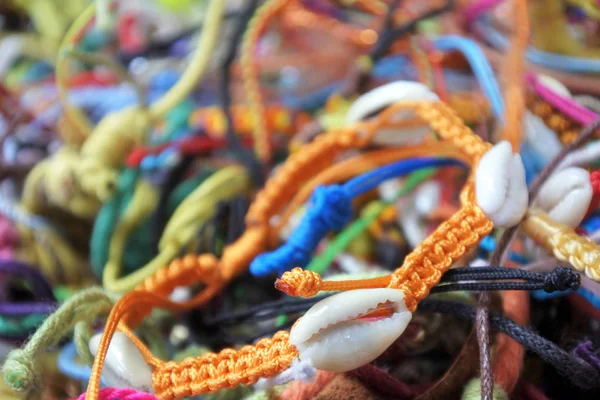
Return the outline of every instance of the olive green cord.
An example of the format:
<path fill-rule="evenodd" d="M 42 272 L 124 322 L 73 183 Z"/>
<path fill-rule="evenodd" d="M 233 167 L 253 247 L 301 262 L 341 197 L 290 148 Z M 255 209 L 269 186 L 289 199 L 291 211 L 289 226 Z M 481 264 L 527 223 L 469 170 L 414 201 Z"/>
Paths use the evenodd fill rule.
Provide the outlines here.
<path fill-rule="evenodd" d="M 389 202 L 376 202 L 375 206 L 368 208 L 367 212 L 341 232 L 335 239 L 331 241 L 323 252 L 313 259 L 306 269 L 322 274 L 326 270 L 337 255 L 341 252 L 372 223 L 389 205 L 408 194 L 424 181 L 428 179 L 436 173 L 437 168 L 429 168 L 420 170 L 414 172 L 408 176 L 405 183 L 395 196 L 393 200 Z"/>
<path fill-rule="evenodd" d="M 74 331 L 74 342 L 77 353 L 82 362 L 89 366 L 93 364 L 94 360 L 94 356 L 91 352 L 89 348 L 89 342 L 93 334 L 90 324 L 86 321 L 80 321 L 75 324 Z"/>
<path fill-rule="evenodd" d="M 27 391 L 33 388 L 39 377 L 38 356 L 48 348 L 57 344 L 71 331 L 78 322 L 82 321 L 93 322 L 100 314 L 109 312 L 114 303 L 101 288 L 89 288 L 77 294 L 62 304 L 56 312 L 48 317 L 23 348 L 12 350 L 8 355 L 2 368 L 2 372 L 7 385 L 15 391 Z"/>
<path fill-rule="evenodd" d="M 465 387 L 462 395 L 461 400 L 478 400 L 483 398 L 481 388 L 481 384 L 480 379 L 475 378 L 469 381 Z M 493 391 L 492 400 L 508 400 L 509 398 L 505 392 L 498 386 L 494 385 Z"/>

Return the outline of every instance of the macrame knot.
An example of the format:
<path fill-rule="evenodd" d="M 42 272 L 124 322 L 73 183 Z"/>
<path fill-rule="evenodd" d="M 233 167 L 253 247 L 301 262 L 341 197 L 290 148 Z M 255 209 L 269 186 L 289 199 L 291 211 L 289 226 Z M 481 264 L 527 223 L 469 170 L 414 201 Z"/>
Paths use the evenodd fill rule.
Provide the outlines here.
<path fill-rule="evenodd" d="M 284 273 L 275 283 L 275 287 L 286 294 L 293 297 L 313 297 L 319 292 L 322 285 L 322 280 L 319 274 L 296 267 L 290 271 Z"/>
<path fill-rule="evenodd" d="M 340 230 L 347 224 L 352 217 L 352 200 L 344 188 L 339 185 L 334 185 L 330 186 L 320 186 L 315 189 L 311 198 L 312 206 L 307 217 L 314 219 L 313 223 L 321 223 L 329 230 Z"/>
<path fill-rule="evenodd" d="M 19 392 L 28 391 L 33 386 L 37 376 L 36 367 L 29 356 L 21 349 L 15 349 L 9 353 L 6 361 L 3 366 L 3 373 L 5 381 L 10 387 L 13 390 Z"/>
<path fill-rule="evenodd" d="M 309 262 L 315 249 L 323 238 L 332 230 L 340 230 L 352 217 L 352 203 L 351 198 L 343 187 L 338 185 L 325 187 L 321 186 L 316 188 L 313 193 L 311 206 L 298 226 L 288 239 L 287 243 L 272 252 L 262 254 L 255 258 L 250 266 L 251 273 L 256 276 L 264 276 L 274 272 L 281 273 L 289 270 L 295 266 L 305 267 Z"/>
<path fill-rule="evenodd" d="M 578 273 L 567 267 L 557 267 L 553 272 L 549 274 L 545 277 L 544 288 L 543 290 L 548 293 L 556 291 L 563 291 L 568 289 L 577 290 L 580 285 L 580 277 Z"/>

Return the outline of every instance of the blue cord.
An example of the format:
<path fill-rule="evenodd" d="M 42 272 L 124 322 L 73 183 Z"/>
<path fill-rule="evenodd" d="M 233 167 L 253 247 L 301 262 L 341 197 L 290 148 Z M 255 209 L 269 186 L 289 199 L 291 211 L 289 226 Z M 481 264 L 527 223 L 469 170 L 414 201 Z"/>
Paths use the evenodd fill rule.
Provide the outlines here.
<path fill-rule="evenodd" d="M 492 236 L 485 236 L 481 241 L 479 247 L 486 252 L 490 253 L 493 252 L 496 246 L 496 239 Z M 530 260 L 521 254 L 509 250 L 509 258 L 510 260 L 521 264 L 525 264 L 530 262 Z"/>
<path fill-rule="evenodd" d="M 550 69 L 561 70 L 573 73 L 600 73 L 600 60 L 589 58 L 567 56 L 539 50 L 529 46 L 526 55 L 527 59 L 533 63 Z M 482 18 L 473 24 L 473 28 L 490 44 L 494 47 L 500 49 L 507 49 L 509 45 L 508 39 L 488 23 L 486 18 Z"/>
<path fill-rule="evenodd" d="M 433 40 L 434 47 L 439 50 L 458 50 L 466 57 L 472 69 L 474 74 L 481 86 L 483 91 L 488 99 L 493 113 L 498 119 L 502 120 L 504 113 L 504 104 L 502 94 L 494 74 L 493 70 L 484 54 L 480 48 L 473 40 L 455 35 L 439 36 Z"/>
<path fill-rule="evenodd" d="M 530 292 L 535 299 L 544 301 L 560 297 L 569 294 L 574 292 L 569 290 L 555 292 L 551 293 L 547 293 L 542 290 L 538 290 Z M 595 307 L 595 308 L 600 309 L 600 298 L 590 291 L 582 287 L 580 287 L 575 293 L 582 297 Z"/>
<path fill-rule="evenodd" d="M 64 374 L 73 379 L 83 382 L 88 382 L 91 376 L 92 368 L 86 365 L 77 363 L 75 360 L 77 356 L 76 348 L 74 342 L 71 341 L 61 350 L 57 360 L 58 369 Z M 102 386 L 106 386 L 104 379 L 101 379 Z"/>
<path fill-rule="evenodd" d="M 455 165 L 465 166 L 454 159 L 440 158 L 412 158 L 381 167 L 352 179 L 343 185 L 320 186 L 315 189 L 311 198 L 311 205 L 298 226 L 290 236 L 285 244 L 274 251 L 262 254 L 255 258 L 250 266 L 250 272 L 255 276 L 263 276 L 275 273 L 280 274 L 296 266 L 304 267 L 308 264 L 313 253 L 321 240 L 330 232 L 342 229 L 351 219 L 353 214 L 352 205 L 352 199 L 360 194 L 372 189 L 387 179 L 404 176 L 416 170 L 429 167 L 437 167 Z"/>

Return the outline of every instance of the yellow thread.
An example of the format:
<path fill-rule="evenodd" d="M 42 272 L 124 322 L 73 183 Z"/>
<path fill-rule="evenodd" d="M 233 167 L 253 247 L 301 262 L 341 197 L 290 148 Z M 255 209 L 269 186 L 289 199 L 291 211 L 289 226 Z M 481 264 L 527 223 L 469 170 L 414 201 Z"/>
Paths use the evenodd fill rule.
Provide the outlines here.
<path fill-rule="evenodd" d="M 532 239 L 554 255 L 558 260 L 567 262 L 577 270 L 583 272 L 591 279 L 600 282 L 600 249 L 593 241 L 588 238 L 577 235 L 571 227 L 561 224 L 548 217 L 545 213 L 538 209 L 530 209 L 522 225 L 525 231 Z"/>
<path fill-rule="evenodd" d="M 122 254 L 127 230 L 131 227 L 128 222 L 132 219 L 130 213 L 123 217 L 125 221 L 118 227 L 118 233 L 111 242 L 111 255 L 115 254 L 105 268 L 103 276 L 103 287 L 112 292 L 122 293 L 132 290 L 175 258 L 182 247 L 188 244 L 199 227 L 214 215 L 216 205 L 219 201 L 231 198 L 248 190 L 250 183 L 248 176 L 243 168 L 236 166 L 232 166 L 220 170 L 205 181 L 179 205 L 163 232 L 159 246 L 159 255 L 148 264 L 125 277 L 118 279 L 120 271 L 120 265 L 114 261 L 121 259 Z M 152 207 L 145 203 L 149 194 L 145 184 L 136 188 L 131 210 L 136 213 L 140 212 L 142 207 Z"/>

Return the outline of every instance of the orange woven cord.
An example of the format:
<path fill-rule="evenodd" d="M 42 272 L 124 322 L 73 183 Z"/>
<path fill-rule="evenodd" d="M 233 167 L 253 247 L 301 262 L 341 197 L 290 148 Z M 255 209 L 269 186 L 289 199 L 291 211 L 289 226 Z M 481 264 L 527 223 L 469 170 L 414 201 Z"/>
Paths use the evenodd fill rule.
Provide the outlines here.
<path fill-rule="evenodd" d="M 309 29 L 313 31 L 317 30 L 354 46 L 359 50 L 366 50 L 378 40 L 378 32 L 374 29 L 375 25 L 371 24 L 367 27 L 359 27 L 349 24 L 327 15 L 317 13 L 307 9 L 296 2 L 287 7 L 281 19 L 284 25 L 290 28 L 296 28 Z M 381 19 L 378 19 L 376 26 L 380 24 Z M 383 11 L 385 15 L 385 6 Z"/>
<path fill-rule="evenodd" d="M 347 150 L 360 148 L 368 144 L 373 136 L 377 133 L 380 128 L 400 124 L 394 118 L 399 111 L 414 108 L 417 104 L 407 102 L 390 106 L 373 119 L 355 124 L 348 127 L 334 130 L 318 136 L 314 141 L 303 146 L 301 151 L 294 152 L 277 171 L 275 175 L 268 180 L 264 188 L 258 193 L 257 198 L 250 207 L 246 217 L 246 225 L 250 227 L 256 225 L 269 224 L 269 219 L 280 212 L 285 206 L 291 196 L 299 190 L 302 184 L 311 177 L 331 164 L 336 156 Z"/>
<path fill-rule="evenodd" d="M 250 385 L 256 383 L 258 379 L 271 377 L 286 370 L 291 364 L 293 359 L 298 356 L 298 352 L 294 346 L 289 343 L 289 332 L 281 331 L 274 334 L 273 339 L 262 339 L 253 346 L 244 346 L 240 350 L 228 349 L 223 350 L 219 353 L 210 353 L 198 358 L 188 358 L 180 363 L 170 362 L 161 365 L 153 372 L 153 386 L 156 396 L 162 400 L 173 399 L 210 393 L 240 385 Z"/>
<path fill-rule="evenodd" d="M 492 231 L 493 224 L 473 200 L 473 183 L 468 183 L 461 194 L 462 208 L 448 220 L 443 223 L 405 258 L 403 265 L 394 272 L 388 287 L 401 289 L 405 294 L 405 302 L 409 310 L 414 311 L 419 301 L 426 297 L 431 289 L 438 284 L 443 274 L 458 260 L 462 257 Z"/>
<path fill-rule="evenodd" d="M 433 129 L 437 131 L 440 137 L 445 141 L 447 141 L 467 155 L 471 159 L 473 164 L 476 164 L 481 156 L 490 149 L 492 145 L 484 141 L 472 132 L 449 106 L 442 102 L 435 103 L 420 103 L 416 105 L 415 110 L 419 116 L 429 123 Z"/>
<path fill-rule="evenodd" d="M 135 289 L 152 292 L 158 295 L 167 296 L 171 293 L 174 288 L 178 286 L 187 286 L 200 280 L 207 280 L 205 278 L 214 276 L 217 269 L 218 260 L 211 254 L 203 254 L 199 256 L 190 254 L 178 259 L 173 260 L 169 265 L 158 270 L 155 274 L 148 278 L 140 285 Z"/>
<path fill-rule="evenodd" d="M 297 297 L 313 297 L 321 291 L 344 291 L 357 289 L 376 288 L 384 288 L 390 283 L 391 275 L 384 276 L 370 279 L 342 281 L 327 281 L 323 282 L 319 274 L 312 271 L 306 270 L 297 267 L 284 273 L 281 278 L 277 279 L 275 283 L 276 288 L 290 296 Z"/>
<path fill-rule="evenodd" d="M 431 142 L 431 143 L 395 148 L 384 148 L 355 156 L 334 164 L 313 178 L 304 185 L 281 214 L 276 226 L 270 233 L 269 245 L 274 246 L 277 242 L 279 233 L 299 207 L 306 202 L 317 186 L 341 182 L 368 171 L 374 168 L 410 157 L 432 156 L 451 157 L 470 165 L 470 159 L 454 148 L 440 142 Z"/>
<path fill-rule="evenodd" d="M 389 287 L 402 289 L 406 295 L 405 300 L 408 308 L 414 311 L 418 302 L 428 294 L 430 289 L 438 283 L 443 273 L 493 229 L 493 224 L 476 205 L 473 199 L 473 182 L 466 185 L 461 194 L 462 207 L 447 221 L 441 224 L 435 231 L 407 256 L 402 266 L 391 275 L 371 280 L 362 280 L 338 282 L 323 282 L 318 274 L 298 268 L 284 274 L 275 284 L 279 289 L 292 296 L 309 297 L 316 295 L 320 290 L 346 290 L 379 287 L 389 278 Z M 492 145 L 482 140 L 466 127 L 449 107 L 441 102 L 437 103 L 406 104 L 405 107 L 411 107 L 438 132 L 441 138 L 450 142 L 466 154 L 475 163 Z"/>
<path fill-rule="evenodd" d="M 321 278 L 317 273 L 296 268 L 283 274 L 281 278 L 277 280 L 275 286 L 288 295 L 298 297 L 313 297 L 320 291 L 337 291 L 387 287 L 401 289 L 405 294 L 405 302 L 409 310 L 414 311 L 419 301 L 428 295 L 431 288 L 438 284 L 443 274 L 458 260 L 479 243 L 481 239 L 489 234 L 493 228 L 493 224 L 475 204 L 472 200 L 473 184 L 469 182 L 461 194 L 463 205 L 449 220 L 443 223 L 405 258 L 403 265 L 396 270 L 393 274 L 372 279 L 343 281 L 331 281 L 323 282 Z"/>
<path fill-rule="evenodd" d="M 505 70 L 506 76 L 504 97 L 506 110 L 505 115 L 504 127 L 502 131 L 502 137 L 510 142 L 514 152 L 520 152 L 520 143 L 522 139 L 522 121 L 525 108 L 525 96 L 523 88 L 523 80 L 525 69 L 525 63 L 523 55 L 526 51 L 530 33 L 530 26 L 527 3 L 528 0 L 512 0 L 514 27 L 515 31 L 509 51 L 506 60 Z"/>
<path fill-rule="evenodd" d="M 252 204 L 247 214 L 246 221 L 247 226 L 252 226 L 258 224 L 267 224 L 270 217 L 279 213 L 294 192 L 309 178 L 331 164 L 336 156 L 341 152 L 350 148 L 359 147 L 357 131 L 347 128 L 329 132 L 318 137 L 314 141 L 303 146 L 302 150 L 292 154 L 278 170 L 273 177 L 269 179 L 264 187 L 258 194 L 256 200 Z"/>
<path fill-rule="evenodd" d="M 258 66 L 255 57 L 255 49 L 260 38 L 267 26 L 274 16 L 278 14 L 291 0 L 267 0 L 255 13 L 249 23 L 243 38 L 242 48 L 240 61 L 245 89 L 252 110 L 255 117 L 253 133 L 255 148 L 258 157 L 261 161 L 269 163 L 272 155 L 271 150 L 270 139 L 266 124 L 266 109 L 264 105 L 259 82 L 259 75 Z"/>

